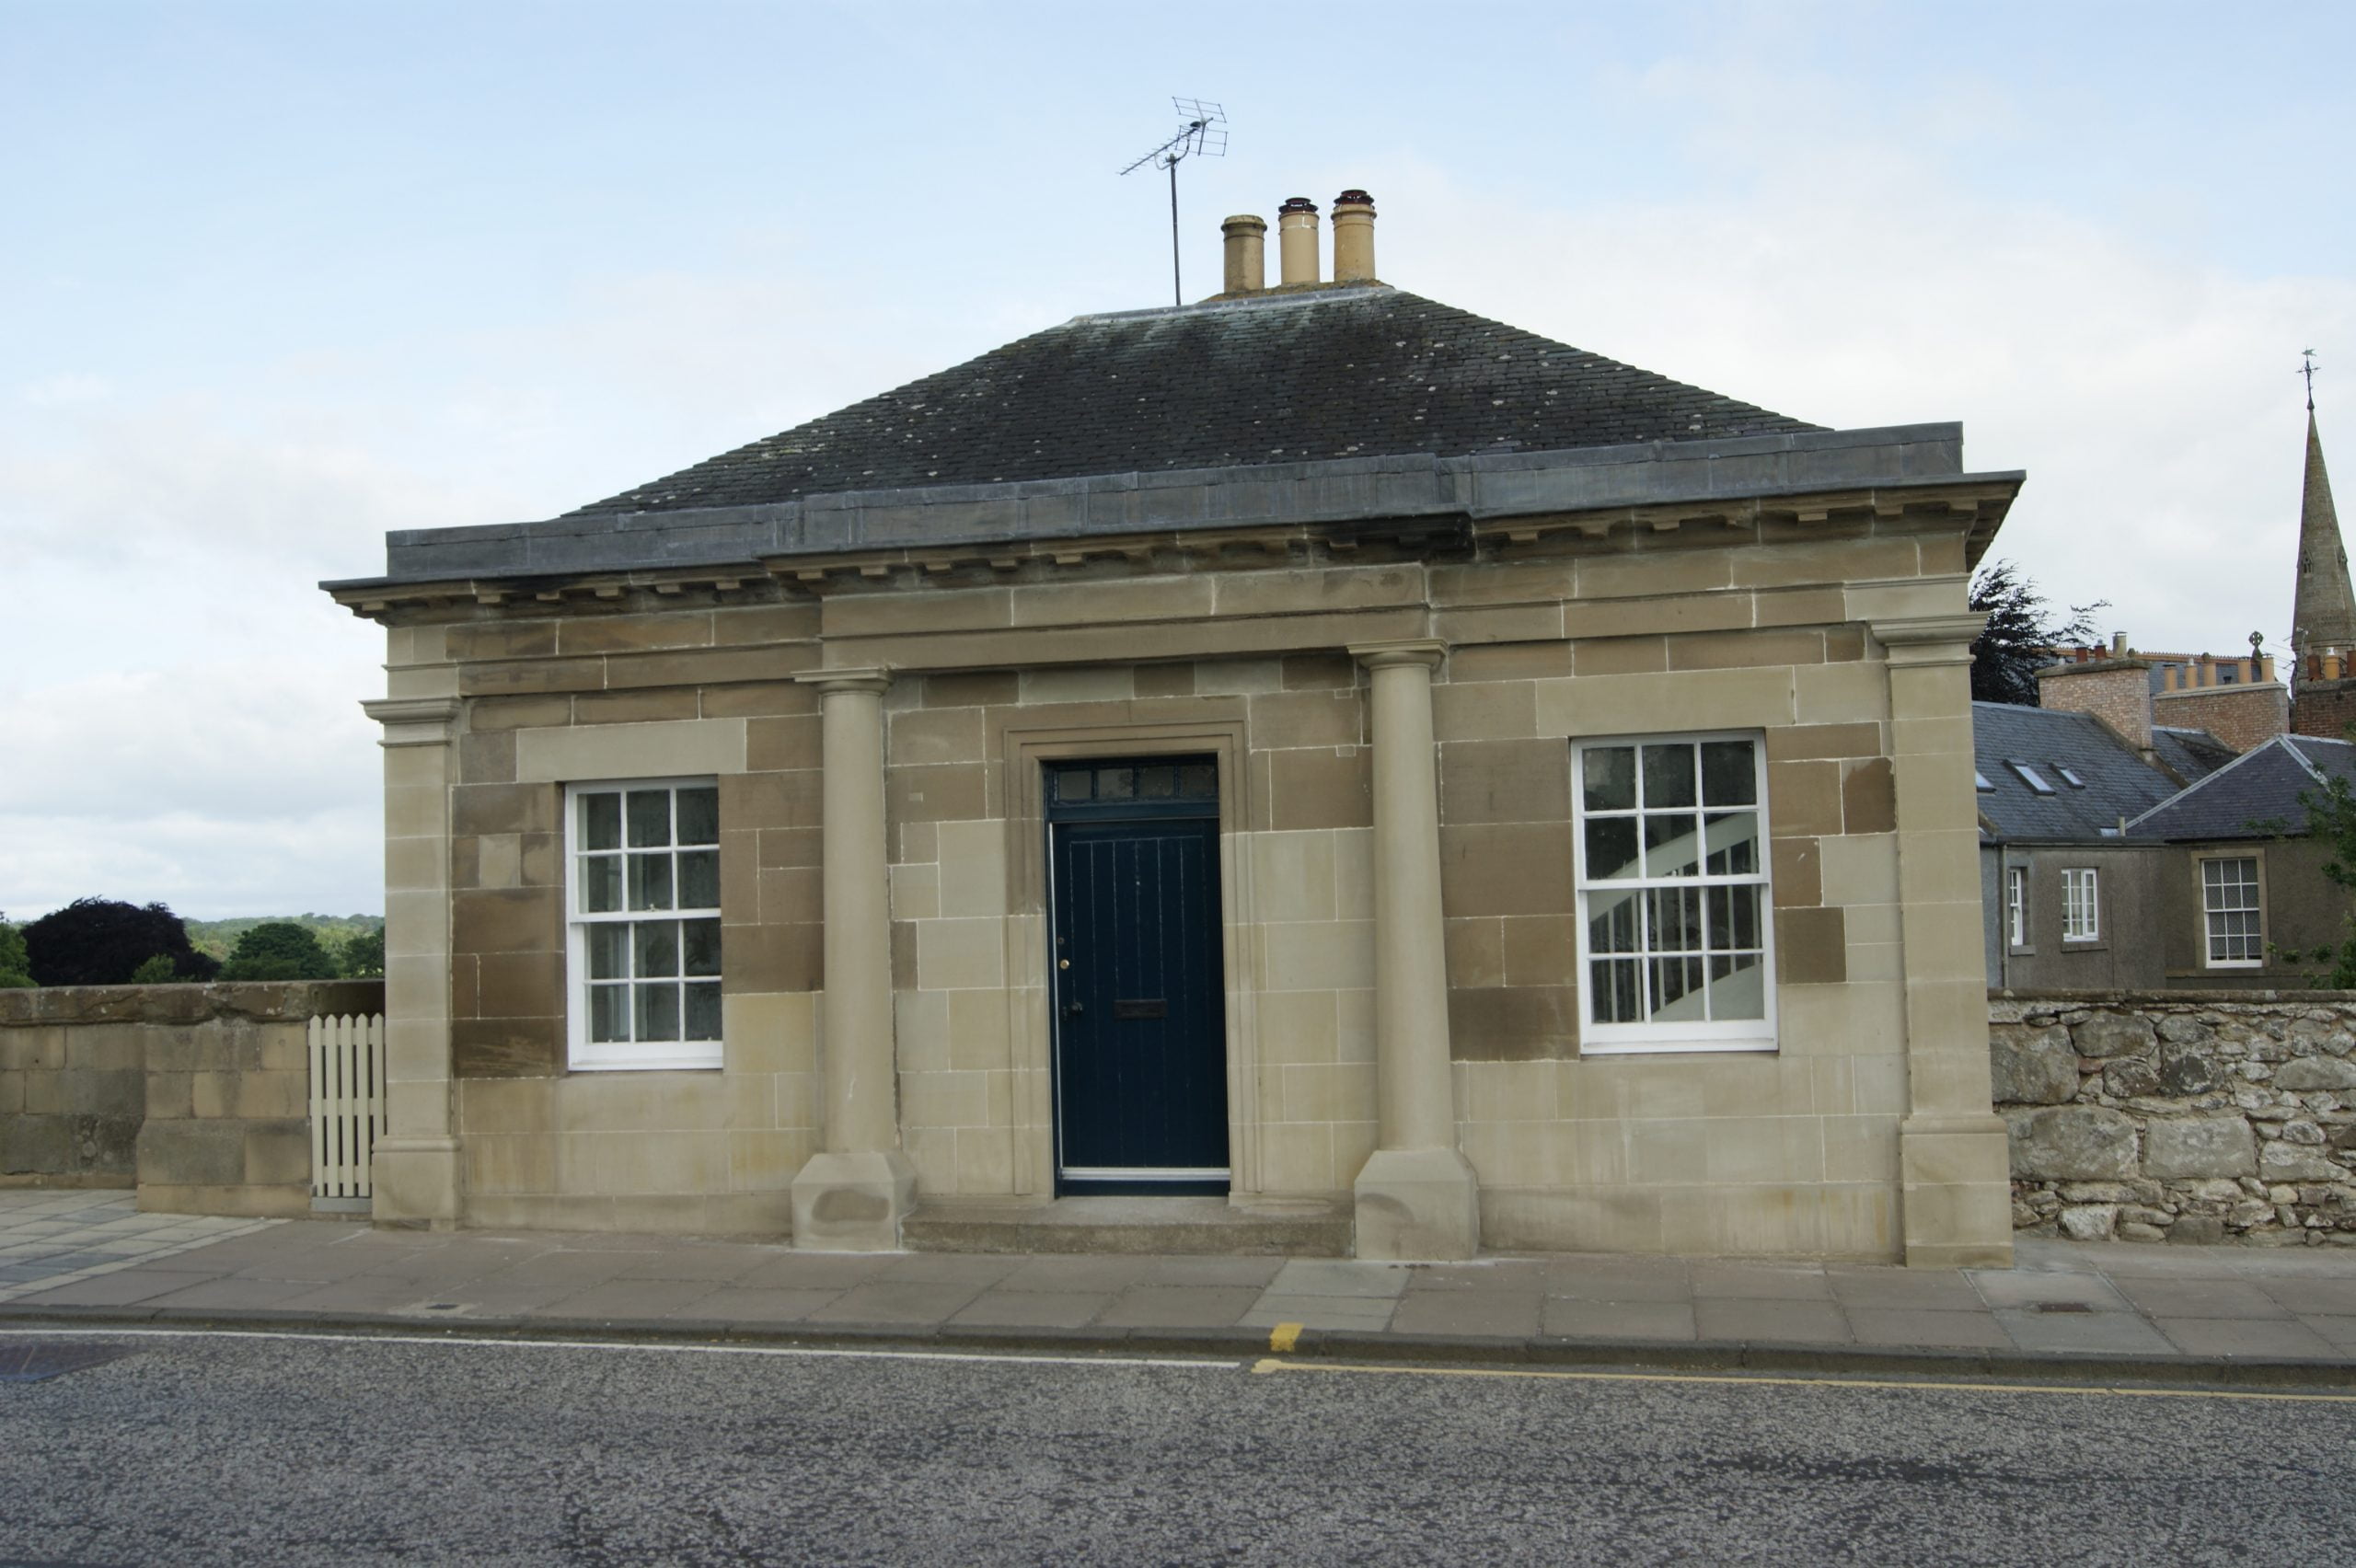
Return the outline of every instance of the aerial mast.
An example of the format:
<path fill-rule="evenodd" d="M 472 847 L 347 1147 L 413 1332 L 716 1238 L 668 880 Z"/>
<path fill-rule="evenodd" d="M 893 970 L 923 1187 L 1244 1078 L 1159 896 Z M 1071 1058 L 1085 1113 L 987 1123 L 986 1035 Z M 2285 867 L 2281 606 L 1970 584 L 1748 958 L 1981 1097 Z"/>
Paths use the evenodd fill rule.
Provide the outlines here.
<path fill-rule="evenodd" d="M 1123 176 L 1149 166 L 1168 170 L 1170 187 L 1174 305 L 1184 306 L 1179 257 L 1179 226 L 1176 176 L 1178 164 L 1189 156 L 1225 156 L 1228 134 L 1223 109 L 1218 103 L 1172 97 L 1172 100 L 1181 118 L 1183 125 L 1177 134 L 1120 171 Z"/>

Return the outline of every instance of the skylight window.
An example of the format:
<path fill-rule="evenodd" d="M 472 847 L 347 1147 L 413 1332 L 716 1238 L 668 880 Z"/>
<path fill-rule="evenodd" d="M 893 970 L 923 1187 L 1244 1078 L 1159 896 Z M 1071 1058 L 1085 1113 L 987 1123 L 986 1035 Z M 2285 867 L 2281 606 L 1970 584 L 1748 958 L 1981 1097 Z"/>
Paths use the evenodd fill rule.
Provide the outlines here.
<path fill-rule="evenodd" d="M 2049 782 L 2029 764 L 2020 759 L 2006 759 L 2007 764 L 2033 791 L 2040 795 L 2052 795 L 2057 792 L 2052 785 Z"/>
<path fill-rule="evenodd" d="M 1992 791 L 1994 787 L 1992 781 L 1981 772 L 1975 770 L 1975 784 L 1978 790 L 1983 792 Z"/>
<path fill-rule="evenodd" d="M 2073 788 L 2080 789 L 2087 788 L 2086 781 L 2072 768 L 2065 766 L 2057 766 L 2057 770 L 2065 782 Z"/>

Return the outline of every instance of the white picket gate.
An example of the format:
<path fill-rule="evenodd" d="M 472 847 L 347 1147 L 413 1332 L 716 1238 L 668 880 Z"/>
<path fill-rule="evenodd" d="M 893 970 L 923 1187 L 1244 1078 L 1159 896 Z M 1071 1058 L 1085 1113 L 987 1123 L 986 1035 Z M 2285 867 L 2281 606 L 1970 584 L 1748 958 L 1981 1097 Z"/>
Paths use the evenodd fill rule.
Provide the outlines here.
<path fill-rule="evenodd" d="M 310 1123 L 313 1157 L 312 1193 L 315 1199 L 367 1199 L 373 1194 L 369 1160 L 384 1119 L 385 1027 L 382 1014 L 311 1018 L 308 1030 Z"/>

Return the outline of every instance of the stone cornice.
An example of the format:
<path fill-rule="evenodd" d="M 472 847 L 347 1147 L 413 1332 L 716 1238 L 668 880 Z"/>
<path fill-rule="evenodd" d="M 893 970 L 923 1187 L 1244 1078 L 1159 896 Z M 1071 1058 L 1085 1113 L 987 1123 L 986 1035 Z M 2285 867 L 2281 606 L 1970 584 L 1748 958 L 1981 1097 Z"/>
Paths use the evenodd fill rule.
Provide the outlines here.
<path fill-rule="evenodd" d="M 384 727 L 379 743 L 383 747 L 448 744 L 462 705 L 456 698 L 389 698 L 364 700 L 361 705 L 369 717 Z"/>

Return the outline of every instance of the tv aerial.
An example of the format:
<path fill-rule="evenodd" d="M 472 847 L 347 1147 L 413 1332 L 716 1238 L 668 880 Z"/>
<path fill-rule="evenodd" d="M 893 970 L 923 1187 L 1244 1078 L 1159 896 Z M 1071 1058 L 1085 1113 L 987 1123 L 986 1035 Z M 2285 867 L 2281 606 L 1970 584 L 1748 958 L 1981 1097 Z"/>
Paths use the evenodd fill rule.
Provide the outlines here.
<path fill-rule="evenodd" d="M 1227 121 L 1221 105 L 1208 101 L 1172 97 L 1172 101 L 1183 121 L 1178 133 L 1120 171 L 1123 176 L 1149 166 L 1168 170 L 1170 183 L 1172 248 L 1173 302 L 1181 306 L 1184 303 L 1179 267 L 1179 230 L 1176 176 L 1178 165 L 1189 156 L 1224 156 L 1228 139 Z"/>

